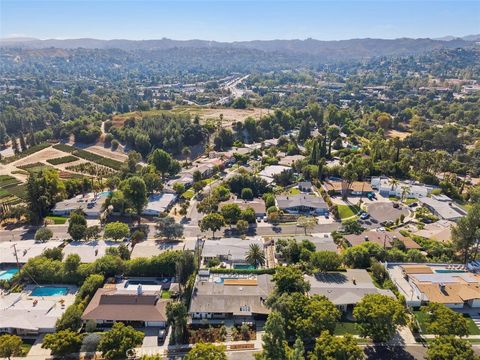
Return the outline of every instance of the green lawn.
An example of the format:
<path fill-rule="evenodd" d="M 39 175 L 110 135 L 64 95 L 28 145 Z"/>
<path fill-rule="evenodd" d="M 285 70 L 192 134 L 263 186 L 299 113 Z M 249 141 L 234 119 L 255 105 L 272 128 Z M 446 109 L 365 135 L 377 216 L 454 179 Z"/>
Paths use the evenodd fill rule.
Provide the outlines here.
<path fill-rule="evenodd" d="M 418 199 L 414 198 L 408 198 L 404 200 L 404 204 L 409 205 L 418 201 Z"/>
<path fill-rule="evenodd" d="M 348 334 L 355 335 L 359 335 L 360 333 L 357 327 L 355 322 L 345 321 L 342 321 L 338 322 L 335 328 L 334 335 L 343 335 Z"/>
<path fill-rule="evenodd" d="M 195 193 L 194 193 L 193 189 L 190 189 L 186 191 L 182 194 L 182 197 L 188 200 L 189 200 L 193 197 Z"/>
<path fill-rule="evenodd" d="M 67 220 L 67 218 L 66 217 L 56 216 L 47 216 L 46 219 L 54 222 L 54 224 L 65 224 Z"/>
<path fill-rule="evenodd" d="M 292 195 L 296 195 L 301 193 L 299 189 L 294 187 L 292 187 L 291 189 L 290 187 L 289 193 Z"/>
<path fill-rule="evenodd" d="M 427 328 L 426 323 L 428 316 L 428 315 L 421 311 L 414 311 L 414 314 L 420 326 L 421 330 L 423 334 L 428 334 L 427 330 L 425 329 Z M 470 335 L 480 335 L 480 330 L 475 324 L 471 318 L 466 314 L 464 314 L 464 318 L 466 319 L 469 332 Z"/>
<path fill-rule="evenodd" d="M 360 209 L 358 206 L 354 205 L 337 205 L 338 212 L 340 217 L 342 220 L 348 218 L 349 218 L 357 214 L 360 210 Z"/>
<path fill-rule="evenodd" d="M 170 292 L 168 291 L 162 291 L 161 296 L 162 299 L 170 299 L 171 297 Z"/>

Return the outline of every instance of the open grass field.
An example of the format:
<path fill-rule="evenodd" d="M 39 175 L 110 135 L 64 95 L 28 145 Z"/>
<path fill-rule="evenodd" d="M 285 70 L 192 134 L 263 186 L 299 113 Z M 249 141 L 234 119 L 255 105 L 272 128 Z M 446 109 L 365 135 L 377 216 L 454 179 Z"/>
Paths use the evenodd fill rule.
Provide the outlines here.
<path fill-rule="evenodd" d="M 341 321 L 337 323 L 337 324 L 334 331 L 334 335 L 344 335 L 346 334 L 359 335 L 360 333 L 357 327 L 355 322 L 345 321 Z"/>
<path fill-rule="evenodd" d="M 337 205 L 337 209 L 340 217 L 342 220 L 345 219 L 355 216 L 360 210 L 360 208 L 358 206 L 354 205 Z"/>

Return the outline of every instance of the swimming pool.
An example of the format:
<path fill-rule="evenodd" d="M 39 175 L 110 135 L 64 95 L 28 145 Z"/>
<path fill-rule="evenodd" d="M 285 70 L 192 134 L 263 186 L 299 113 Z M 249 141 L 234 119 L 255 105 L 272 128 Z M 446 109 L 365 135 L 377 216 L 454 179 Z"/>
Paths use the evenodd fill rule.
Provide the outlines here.
<path fill-rule="evenodd" d="M 13 269 L 4 270 L 0 270 L 0 280 L 10 280 L 19 270 L 15 268 L 11 268 Z"/>
<path fill-rule="evenodd" d="M 44 286 L 46 287 L 37 287 L 32 291 L 30 295 L 33 296 L 62 296 L 67 294 L 68 292 L 68 288 L 66 287 Z"/>
<path fill-rule="evenodd" d="M 235 264 L 234 263 L 233 268 L 236 269 L 252 270 L 256 269 L 254 265 L 246 264 Z"/>
<path fill-rule="evenodd" d="M 129 286 L 130 285 L 159 285 L 158 282 L 150 280 L 129 280 L 125 283 L 125 287 Z"/>
<path fill-rule="evenodd" d="M 463 270 L 447 269 L 438 269 L 434 271 L 437 273 L 464 273 L 467 271 Z"/>
<path fill-rule="evenodd" d="M 100 192 L 96 195 L 101 196 L 106 196 L 106 197 L 110 195 L 112 192 L 110 191 L 102 191 L 104 192 Z"/>

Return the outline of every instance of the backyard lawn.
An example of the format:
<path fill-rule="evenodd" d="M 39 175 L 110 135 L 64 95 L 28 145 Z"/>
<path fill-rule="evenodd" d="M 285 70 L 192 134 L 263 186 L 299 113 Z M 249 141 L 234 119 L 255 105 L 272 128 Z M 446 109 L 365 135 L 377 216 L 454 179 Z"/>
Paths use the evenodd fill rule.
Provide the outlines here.
<path fill-rule="evenodd" d="M 194 193 L 193 189 L 190 189 L 186 191 L 182 194 L 182 197 L 188 200 L 189 200 L 193 197 L 195 193 Z"/>
<path fill-rule="evenodd" d="M 295 187 L 291 187 L 293 188 L 290 188 L 289 193 L 292 195 L 296 195 L 301 193 L 299 189 Z"/>
<path fill-rule="evenodd" d="M 337 205 L 337 209 L 340 217 L 342 220 L 348 218 L 352 217 L 357 214 L 360 210 L 360 209 L 358 206 L 354 205 Z"/>
<path fill-rule="evenodd" d="M 344 335 L 346 334 L 359 335 L 360 333 L 357 327 L 355 322 L 347 321 L 341 321 L 339 322 L 338 322 L 335 328 L 334 335 Z"/>

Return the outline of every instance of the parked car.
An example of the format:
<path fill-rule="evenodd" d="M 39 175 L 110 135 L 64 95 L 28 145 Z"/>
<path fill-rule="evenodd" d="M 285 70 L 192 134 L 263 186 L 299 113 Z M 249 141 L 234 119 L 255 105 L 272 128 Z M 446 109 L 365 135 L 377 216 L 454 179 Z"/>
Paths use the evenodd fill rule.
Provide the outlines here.
<path fill-rule="evenodd" d="M 167 329 L 160 329 L 158 333 L 158 344 L 160 345 L 164 343 L 167 335 Z"/>
<path fill-rule="evenodd" d="M 365 220 L 369 218 L 371 216 L 367 213 L 365 212 L 361 214 L 360 218 L 363 220 Z"/>

